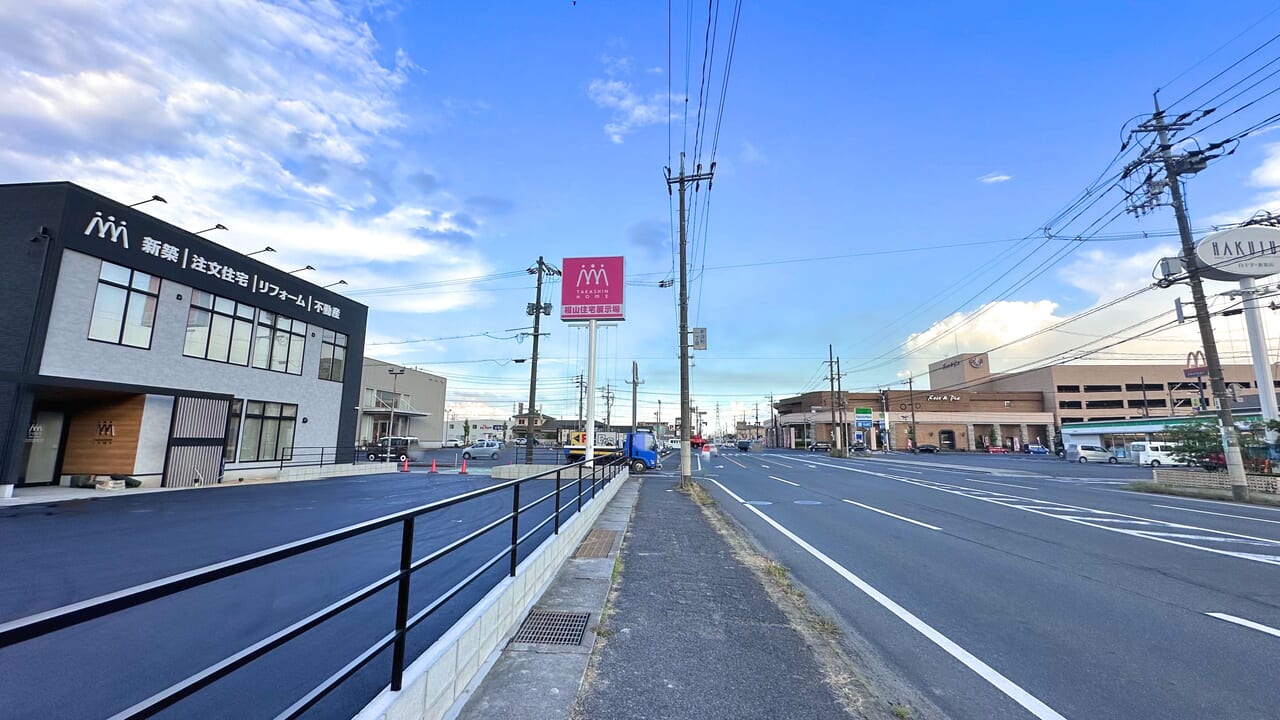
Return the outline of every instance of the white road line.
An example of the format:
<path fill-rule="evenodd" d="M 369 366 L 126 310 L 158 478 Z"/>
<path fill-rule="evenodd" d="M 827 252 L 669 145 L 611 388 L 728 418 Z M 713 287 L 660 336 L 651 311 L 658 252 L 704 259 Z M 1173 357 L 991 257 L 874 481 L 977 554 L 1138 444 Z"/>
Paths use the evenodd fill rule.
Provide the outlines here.
<path fill-rule="evenodd" d="M 1032 490 L 1038 489 L 1036 487 L 989 481 L 979 480 L 972 478 L 965 478 L 964 480 L 972 482 L 1016 488 Z"/>
<path fill-rule="evenodd" d="M 966 650 L 884 594 L 755 507 L 744 503 L 741 499 L 715 480 L 715 484 L 753 513 L 883 607 L 1027 710 L 1041 720 L 1066 720 L 1063 716 Z"/>
<path fill-rule="evenodd" d="M 861 503 L 846 499 L 842 499 L 843 502 L 851 504 L 874 512 L 936 531 L 941 531 L 940 527 L 935 526 L 905 517 Z"/>
<path fill-rule="evenodd" d="M 1169 501 L 1180 501 L 1204 503 L 1236 508 L 1241 507 L 1240 503 L 1222 500 L 1216 500 L 1170 495 L 1163 495 Z M 1117 489 L 1104 488 L 1104 491 L 1146 496 L 1145 497 L 1150 500 L 1154 493 Z M 1247 506 L 1250 510 L 1280 512 L 1280 507 L 1275 507 L 1251 504 Z"/>
<path fill-rule="evenodd" d="M 1202 514 L 1250 520 L 1268 523 L 1280 524 L 1280 521 L 1246 516 L 1223 513 L 1219 513 L 1167 505 L 1153 504 L 1153 507 L 1171 509 Z"/>
<path fill-rule="evenodd" d="M 770 469 L 770 466 L 764 465 L 762 463 L 761 468 L 764 469 Z"/>
<path fill-rule="evenodd" d="M 790 481 L 774 476 L 768 476 L 772 479 L 794 486 L 799 487 L 799 484 L 794 482 Z"/>
<path fill-rule="evenodd" d="M 781 462 L 778 462 L 775 458 L 775 462 L 778 466 L 790 469 L 794 466 L 791 466 Z"/>
<path fill-rule="evenodd" d="M 1245 619 L 1222 613 L 1204 613 L 1208 616 L 1255 630 L 1280 638 L 1280 630 Z"/>

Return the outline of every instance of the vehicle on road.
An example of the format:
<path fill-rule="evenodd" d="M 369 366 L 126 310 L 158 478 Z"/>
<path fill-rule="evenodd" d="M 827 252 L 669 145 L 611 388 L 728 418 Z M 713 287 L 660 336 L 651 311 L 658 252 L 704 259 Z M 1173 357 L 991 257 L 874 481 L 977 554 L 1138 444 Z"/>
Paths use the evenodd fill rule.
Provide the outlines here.
<path fill-rule="evenodd" d="M 1111 464 L 1115 464 L 1119 461 L 1111 451 L 1097 445 L 1070 444 L 1066 446 L 1065 459 L 1069 462 L 1085 463 L 1090 462 L 1103 462 Z"/>
<path fill-rule="evenodd" d="M 523 437 L 515 438 L 514 444 L 519 447 L 524 447 L 532 443 L 532 445 L 536 447 L 541 444 L 537 438 L 530 439 Z"/>
<path fill-rule="evenodd" d="M 597 446 L 593 448 L 595 458 L 614 459 L 620 456 L 626 458 L 628 466 L 633 473 L 639 474 L 648 470 L 661 469 L 661 464 L 656 436 L 649 432 L 633 432 L 622 435 L 622 447 L 604 446 Z M 577 431 L 570 434 L 570 443 L 564 446 L 563 452 L 566 462 L 571 463 L 582 461 L 586 453 L 584 432 Z"/>
<path fill-rule="evenodd" d="M 855 452 L 866 452 L 868 449 L 865 443 L 859 442 L 855 442 L 849 449 Z"/>
<path fill-rule="evenodd" d="M 939 446 L 932 444 L 920 444 L 915 449 L 915 453 L 922 453 L 935 454 L 939 452 Z"/>
<path fill-rule="evenodd" d="M 1129 455 L 1138 465 L 1149 465 L 1153 467 L 1158 467 L 1162 465 L 1180 465 L 1173 454 L 1175 447 L 1172 443 L 1147 442 L 1131 442 L 1129 446 Z"/>
<path fill-rule="evenodd" d="M 1002 446 L 994 445 L 987 448 L 988 454 L 1008 454 L 1009 450 Z"/>
<path fill-rule="evenodd" d="M 461 440 L 457 438 L 448 438 L 443 442 L 442 447 L 445 448 L 459 448 L 463 446 L 463 444 Z"/>
<path fill-rule="evenodd" d="M 681 446 L 681 442 L 679 438 L 673 438 L 668 438 L 665 442 L 666 448 L 670 450 L 674 450 L 678 451 Z"/>
<path fill-rule="evenodd" d="M 481 440 L 473 444 L 464 450 L 462 458 L 467 459 L 487 457 L 496 460 L 502 447 L 498 440 Z"/>
<path fill-rule="evenodd" d="M 410 459 L 417 460 L 423 455 L 423 449 L 417 437 L 409 436 L 392 436 L 381 438 L 376 445 L 365 449 L 365 458 L 370 461 L 388 461 L 403 462 Z"/>
<path fill-rule="evenodd" d="M 738 450 L 743 451 L 749 451 L 751 447 L 751 441 L 744 439 L 737 441 L 737 446 Z"/>
<path fill-rule="evenodd" d="M 1043 445 L 1035 443 L 1031 443 L 1023 446 L 1023 454 L 1042 455 L 1048 455 L 1049 453 L 1048 449 Z"/>
<path fill-rule="evenodd" d="M 831 448 L 829 442 L 815 442 L 810 444 L 808 450 L 811 452 L 829 452 Z"/>

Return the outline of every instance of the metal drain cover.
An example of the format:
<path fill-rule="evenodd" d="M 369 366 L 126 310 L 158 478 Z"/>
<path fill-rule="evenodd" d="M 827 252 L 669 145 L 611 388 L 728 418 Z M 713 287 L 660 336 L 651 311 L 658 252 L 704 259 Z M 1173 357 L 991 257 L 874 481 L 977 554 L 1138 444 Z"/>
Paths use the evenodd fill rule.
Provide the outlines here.
<path fill-rule="evenodd" d="M 581 645 L 591 613 L 572 613 L 534 609 L 528 616 L 510 642 L 515 643 L 530 643 L 564 645 Z"/>
<path fill-rule="evenodd" d="M 597 529 L 591 529 L 574 554 L 574 558 L 607 558 L 611 550 L 618 533 L 614 531 Z"/>

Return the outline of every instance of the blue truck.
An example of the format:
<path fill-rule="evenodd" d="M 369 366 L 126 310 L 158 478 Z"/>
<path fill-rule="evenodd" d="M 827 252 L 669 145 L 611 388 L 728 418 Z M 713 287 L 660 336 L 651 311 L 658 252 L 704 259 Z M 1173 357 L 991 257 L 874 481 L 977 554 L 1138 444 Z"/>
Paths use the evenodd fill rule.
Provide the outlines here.
<path fill-rule="evenodd" d="M 661 464 L 657 439 L 652 432 L 632 432 L 619 436 L 622 441 L 621 447 L 606 445 L 594 447 L 594 457 L 602 459 L 613 460 L 620 456 L 625 457 L 632 473 L 640 474 L 648 470 L 661 469 Z M 576 432 L 571 435 L 570 442 L 563 450 L 566 462 L 571 463 L 581 461 L 585 455 L 585 432 Z"/>

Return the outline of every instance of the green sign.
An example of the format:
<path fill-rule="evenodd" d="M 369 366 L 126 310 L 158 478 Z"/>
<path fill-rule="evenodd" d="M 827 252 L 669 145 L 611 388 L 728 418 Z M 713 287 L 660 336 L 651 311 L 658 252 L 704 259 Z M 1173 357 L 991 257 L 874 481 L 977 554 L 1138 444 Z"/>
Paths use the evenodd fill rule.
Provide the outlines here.
<path fill-rule="evenodd" d="M 871 408 L 857 407 L 854 411 L 855 427 L 864 428 L 871 428 L 873 425 L 873 411 Z"/>

